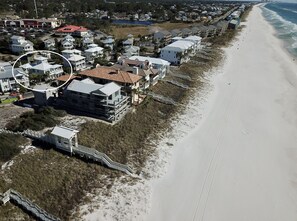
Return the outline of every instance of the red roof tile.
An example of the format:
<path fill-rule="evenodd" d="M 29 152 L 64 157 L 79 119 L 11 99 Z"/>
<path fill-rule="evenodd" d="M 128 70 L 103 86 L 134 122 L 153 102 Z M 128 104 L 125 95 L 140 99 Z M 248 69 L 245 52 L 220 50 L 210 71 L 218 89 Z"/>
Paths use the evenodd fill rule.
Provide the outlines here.
<path fill-rule="evenodd" d="M 123 71 L 114 69 L 115 68 L 103 67 L 98 67 L 96 68 L 91 70 L 87 70 L 80 72 L 80 75 L 96 78 L 101 79 L 108 80 L 120 83 L 124 83 L 133 84 L 139 81 L 142 77 L 137 75 L 133 74 Z"/>

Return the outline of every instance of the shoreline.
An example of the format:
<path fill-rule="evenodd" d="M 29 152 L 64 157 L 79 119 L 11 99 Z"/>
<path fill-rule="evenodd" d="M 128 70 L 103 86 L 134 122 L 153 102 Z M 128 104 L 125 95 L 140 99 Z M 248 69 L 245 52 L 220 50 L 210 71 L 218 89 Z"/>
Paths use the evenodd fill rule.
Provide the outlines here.
<path fill-rule="evenodd" d="M 180 169 L 176 166 L 179 156 L 189 151 L 186 143 L 190 146 L 192 145 L 186 141 L 190 136 L 191 143 L 209 122 L 213 109 L 217 102 L 222 91 L 233 85 L 232 78 L 226 80 L 226 71 L 232 67 L 232 60 L 235 59 L 231 52 L 241 49 L 249 32 L 248 26 L 242 30 L 237 39 L 233 39 L 230 46 L 224 49 L 225 58 L 221 61 L 221 65 L 209 71 L 204 80 L 206 84 L 202 90 L 195 90 L 194 94 L 195 99 L 189 102 L 183 113 L 175 118 L 171 125 L 174 129 L 159 143 L 157 151 L 152 158 L 148 161 L 144 171 L 150 175 L 148 179 L 143 179 L 135 185 L 121 184 L 121 178 L 117 180 L 111 190 L 111 197 L 101 201 L 100 208 L 96 206 L 95 201 L 92 206 L 93 212 L 84 215 L 82 219 L 87 220 L 146 220 L 219 220 L 213 217 L 220 217 L 220 220 L 240 220 L 241 215 L 240 212 L 226 213 L 227 206 L 223 209 L 226 219 L 223 218 L 217 214 L 207 213 L 207 208 L 212 205 L 208 201 L 214 198 L 205 194 L 211 192 L 215 176 L 219 176 L 217 171 L 219 162 L 222 158 L 221 151 L 223 150 L 218 149 L 211 155 L 206 155 L 209 150 L 202 148 L 197 156 L 200 161 L 198 164 L 205 169 L 198 171 L 198 175 L 194 175 L 188 172 L 188 167 Z M 198 180 L 198 186 L 204 182 L 200 195 L 200 199 L 198 203 L 191 203 L 189 199 L 198 194 L 187 187 L 180 193 L 170 191 L 173 180 L 181 179 L 182 173 L 189 177 L 196 176 Z M 255 216 L 251 213 L 252 220 L 265 220 L 265 217 L 276 218 L 271 220 L 278 220 L 285 211 L 270 217 L 268 210 L 265 210 L 267 214 L 256 211 Z M 284 47 L 279 47 L 284 42 L 275 35 L 271 37 L 274 41 L 279 43 L 274 49 L 286 54 L 287 59 L 294 58 Z M 273 26 L 264 18 L 261 11 L 262 20 L 270 30 L 269 33 L 277 33 Z M 203 166 L 205 162 L 210 162 L 202 158 L 207 158 L 211 160 L 208 169 Z M 192 157 L 190 164 L 190 168 L 195 169 L 195 162 Z M 246 129 L 240 132 L 248 136 L 250 132 Z M 87 205 L 81 207 L 83 211 L 88 211 Z M 258 6 L 254 6 L 254 10 L 263 10 Z M 176 202 L 176 199 L 181 202 L 188 202 L 184 205 Z M 185 194 L 188 196 L 186 201 L 182 200 Z M 295 217 L 287 214 L 288 220 Z M 176 183 L 174 190 L 180 191 Z M 228 117 L 225 121 L 230 121 L 232 117 Z M 226 203 L 233 204 L 228 199 Z M 174 211 L 170 216 L 168 211 Z M 234 100 L 234 95 L 233 97 L 226 100 Z M 179 207 L 172 207 L 176 203 Z M 215 187 L 221 189 L 221 185 Z M 254 205 L 248 204 L 248 208 Z M 253 202 L 256 206 L 259 203 Z M 239 205 L 243 201 L 238 201 Z M 132 203 L 127 206 L 127 202 Z M 196 211 L 194 214 L 190 211 Z M 249 15 L 248 22 L 251 17 Z M 207 186 L 210 182 L 211 186 Z M 223 188 L 231 188 L 224 186 Z"/>
<path fill-rule="evenodd" d="M 292 196 L 295 191 L 286 178 L 293 179 L 290 169 L 296 171 L 290 166 L 289 172 L 287 167 L 283 166 L 288 159 L 282 152 L 287 151 L 287 146 L 291 147 L 296 139 L 290 136 L 288 141 L 284 139 L 285 135 L 275 137 L 284 141 L 285 150 L 283 150 L 281 145 L 271 144 L 275 150 L 272 154 L 261 153 L 260 141 L 263 149 L 271 148 L 264 144 L 268 141 L 259 137 L 262 131 L 257 132 L 253 141 L 245 140 L 254 133 L 246 127 L 267 128 L 269 134 L 275 132 L 266 125 L 256 125 L 243 118 L 235 124 L 231 123 L 237 115 L 242 115 L 238 109 L 234 111 L 228 106 L 234 106 L 239 109 L 237 105 L 240 101 L 236 94 L 226 97 L 222 93 L 229 94 L 227 87 L 233 87 L 241 92 L 237 85 L 233 86 L 233 78 L 229 72 L 242 70 L 234 64 L 239 61 L 234 54 L 242 56 L 240 64 L 245 66 L 244 58 L 248 61 L 253 59 L 248 56 L 256 56 L 255 51 L 248 55 L 238 50 L 247 50 L 251 47 L 257 48 L 252 44 L 256 42 L 244 43 L 246 38 L 251 38 L 249 32 L 253 17 L 260 9 L 257 5 L 253 10 L 252 15 L 248 17 L 248 25 L 231 47 L 226 49 L 228 61 L 222 66 L 223 75 L 215 79 L 215 95 L 209 100 L 210 104 L 208 112 L 203 118 L 200 124 L 196 129 L 191 131 L 177 144 L 175 156 L 173 156 L 171 170 L 155 184 L 151 203 L 153 207 L 146 220 L 240 220 L 244 217 L 249 220 L 278 220 L 282 219 L 293 220 L 297 215 L 293 208 L 296 202 L 286 197 L 289 191 Z M 291 85 L 297 85 L 296 76 L 292 75 L 295 64 L 291 61 L 292 56 L 282 45 L 282 40 L 273 35 L 264 34 L 271 42 L 273 52 L 277 51 L 285 56 L 279 55 L 283 60 L 263 61 L 276 68 L 284 68 L 288 73 L 283 73 Z M 219 128 L 221 122 L 228 128 L 218 132 L 218 143 L 211 141 L 216 140 L 216 136 L 209 138 L 211 129 L 214 133 L 217 129 L 211 128 L 211 119 L 226 115 L 230 115 L 224 119 L 217 122 Z M 266 120 L 273 121 L 280 121 L 284 131 L 291 127 L 279 117 L 279 112 L 275 112 Z M 246 156 L 241 156 L 237 149 L 245 143 L 244 147 L 239 148 L 248 155 L 257 166 L 256 168 L 248 162 L 244 163 Z M 261 14 L 261 22 L 266 23 L 265 27 L 270 29 L 261 32 L 274 33 L 273 27 Z M 249 152 L 248 146 L 252 143 L 259 148 L 259 156 Z M 235 82 L 247 91 L 250 84 L 244 85 L 239 82 L 243 80 L 252 81 L 245 76 Z M 287 206 L 279 206 L 274 212 L 273 208 L 278 199 Z M 258 89 L 260 98 L 262 93 L 270 99 L 265 90 L 268 86 Z M 183 154 L 188 161 L 185 166 L 178 162 Z M 241 94 L 241 99 L 246 99 L 250 102 L 251 97 L 256 95 Z M 278 154 L 282 155 L 281 164 L 274 165 L 275 158 L 279 158 Z M 257 185 L 263 186 L 267 183 L 273 183 L 271 188 L 266 187 L 258 189 Z M 230 126 L 227 122 L 237 128 L 243 126 L 242 131 L 236 131 Z M 242 177 L 241 173 L 244 173 L 249 170 L 250 178 Z M 280 78 L 279 73 L 268 68 L 274 74 L 274 78 Z M 265 67 L 260 66 L 251 70 L 265 71 Z M 241 139 L 230 141 L 228 136 L 241 137 Z M 231 104 L 226 106 L 223 101 L 218 101 L 221 97 Z M 214 107 L 227 111 L 223 114 L 215 110 Z M 250 118 L 249 114 L 257 115 L 257 112 L 253 113 L 246 112 L 246 118 Z M 284 180 L 275 178 L 276 174 L 281 175 Z M 288 87 L 285 80 L 282 87 Z M 290 67 L 281 67 L 286 63 Z M 196 163 L 193 154 L 197 154 Z M 261 170 L 269 172 L 263 175 Z M 198 142 L 199 146 L 195 147 L 195 141 Z M 271 194 L 272 196 L 263 195 L 262 191 L 266 194 Z M 259 103 L 262 109 L 267 108 Z M 221 143 L 232 145 L 227 147 Z M 258 158 L 264 160 L 257 163 Z M 269 141 L 275 139 L 266 137 Z M 183 153 L 191 150 L 194 152 L 188 153 Z M 198 170 L 195 166 L 204 168 Z M 278 84 L 275 80 L 270 83 Z M 240 188 L 246 190 L 241 193 Z M 268 105 L 275 106 L 274 102 Z M 295 158 L 295 149 L 292 153 Z M 270 64 L 275 61 L 277 65 Z M 273 167 L 277 172 L 271 171 Z M 264 47 L 258 50 L 266 50 Z M 257 201 L 252 197 L 258 197 Z M 277 110 L 284 108 L 280 106 Z M 229 150 L 228 154 L 223 152 Z M 182 180 L 188 178 L 187 182 Z M 285 174 L 280 173 L 281 169 Z M 241 100 L 241 105 L 245 105 Z M 205 163 L 209 165 L 207 169 Z M 224 179 L 228 177 L 230 181 Z M 262 120 L 262 115 L 259 124 Z"/>
<path fill-rule="evenodd" d="M 279 39 L 282 44 L 282 47 L 284 51 L 288 56 L 288 57 L 292 57 L 293 61 L 297 60 L 297 54 L 295 55 L 289 51 L 289 49 L 287 47 L 286 43 L 283 39 L 279 38 L 278 34 L 278 30 L 264 17 L 263 13 L 263 9 L 262 8 L 268 3 L 260 3 L 258 7 L 261 9 L 261 14 L 264 19 L 268 24 L 271 28 L 274 36 L 275 38 Z M 270 10 L 271 11 L 270 9 L 265 8 L 266 10 Z"/>

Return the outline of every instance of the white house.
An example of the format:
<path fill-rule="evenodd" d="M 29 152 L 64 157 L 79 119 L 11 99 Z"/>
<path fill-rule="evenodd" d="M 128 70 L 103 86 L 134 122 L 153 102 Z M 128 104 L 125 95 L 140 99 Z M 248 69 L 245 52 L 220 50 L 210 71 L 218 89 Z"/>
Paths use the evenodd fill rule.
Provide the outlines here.
<path fill-rule="evenodd" d="M 198 36 L 189 36 L 183 39 L 180 39 L 184 41 L 189 41 L 194 43 L 193 49 L 195 50 L 192 52 L 195 52 L 201 48 L 201 42 L 202 38 Z"/>
<path fill-rule="evenodd" d="M 44 43 L 45 49 L 50 50 L 54 50 L 55 48 L 55 39 L 51 38 L 44 40 Z"/>
<path fill-rule="evenodd" d="M 130 46 L 132 47 L 125 48 L 125 52 L 123 54 L 124 56 L 129 57 L 134 56 L 138 56 L 140 51 L 140 47 L 136 46 Z"/>
<path fill-rule="evenodd" d="M 106 48 L 110 48 L 112 50 L 113 49 L 114 41 L 113 37 L 111 36 L 107 36 L 107 38 L 103 40 L 100 41 L 104 44 L 105 49 Z"/>
<path fill-rule="evenodd" d="M 159 72 L 159 76 L 160 78 L 164 78 L 169 70 L 170 64 L 169 62 L 163 59 L 157 58 L 148 57 L 142 56 L 133 56 L 129 58 L 130 60 L 147 61 L 149 62 L 152 67 L 153 68 L 158 70 Z"/>
<path fill-rule="evenodd" d="M 64 56 L 68 59 L 72 66 L 74 71 L 77 71 L 82 70 L 86 68 L 86 58 L 82 56 L 81 55 L 81 51 L 75 49 L 73 50 L 66 50 L 62 51 L 62 55 Z M 64 61 L 64 65 L 69 65 L 67 61 Z"/>
<path fill-rule="evenodd" d="M 70 35 L 66 35 L 62 40 L 61 43 L 62 47 L 66 50 L 70 50 L 74 48 L 75 39 L 71 36 Z"/>
<path fill-rule="evenodd" d="M 165 60 L 171 63 L 172 64 L 178 65 L 184 62 L 186 62 L 188 61 L 191 54 L 195 48 L 195 44 L 191 41 L 180 40 L 172 43 L 161 49 L 161 51 L 160 58 Z"/>
<path fill-rule="evenodd" d="M 84 51 L 85 53 L 86 60 L 91 63 L 93 63 L 95 58 L 102 57 L 103 55 L 103 50 L 105 50 L 101 47 L 97 46 L 98 47 L 93 47 L 89 48 Z"/>
<path fill-rule="evenodd" d="M 75 38 L 68 34 L 68 35 L 65 36 L 62 40 L 62 41 L 66 41 L 71 42 L 74 44 L 75 40 Z"/>
<path fill-rule="evenodd" d="M 20 86 L 15 80 L 12 74 L 12 66 L 10 63 L 6 62 L 1 62 L 0 65 L 0 92 L 6 92 L 14 90 L 17 90 Z M 14 71 L 14 75 L 16 79 L 17 77 L 18 82 L 19 82 L 25 86 L 29 86 L 29 81 L 28 77 L 25 73 L 21 68 L 15 68 Z"/>
<path fill-rule="evenodd" d="M 88 46 L 89 45 L 90 45 L 94 43 L 93 37 L 89 34 L 88 34 L 84 36 L 82 41 L 83 47 L 87 48 Z"/>
<path fill-rule="evenodd" d="M 10 47 L 12 52 L 15 53 L 20 54 L 29 52 L 34 50 L 33 45 L 33 43 L 31 41 L 25 40 L 25 38 L 21 36 L 12 36 L 11 39 L 11 43 Z"/>
<path fill-rule="evenodd" d="M 48 75 L 48 78 L 53 79 L 54 79 L 62 75 L 64 71 L 63 70 L 63 66 L 60 64 L 52 64 L 48 63 L 48 59 L 44 57 L 40 56 L 36 56 L 38 57 L 35 57 L 33 62 L 25 64 L 19 67 L 21 67 L 27 73 L 31 74 L 44 75 Z"/>

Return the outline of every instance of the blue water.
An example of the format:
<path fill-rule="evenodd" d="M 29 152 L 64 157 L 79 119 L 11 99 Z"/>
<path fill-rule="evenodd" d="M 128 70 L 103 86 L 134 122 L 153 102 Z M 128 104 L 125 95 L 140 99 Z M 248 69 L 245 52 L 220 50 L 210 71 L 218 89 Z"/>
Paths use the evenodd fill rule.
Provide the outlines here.
<path fill-rule="evenodd" d="M 267 3 L 263 8 L 263 14 L 266 19 L 273 25 L 277 32 L 278 37 L 284 41 L 287 49 L 291 53 L 295 56 L 297 57 L 297 4 L 295 3 Z"/>
<path fill-rule="evenodd" d="M 150 21 L 140 21 L 134 20 L 136 21 L 126 20 L 113 20 L 112 22 L 113 24 L 124 25 L 141 25 L 148 26 L 152 24 L 154 22 Z"/>

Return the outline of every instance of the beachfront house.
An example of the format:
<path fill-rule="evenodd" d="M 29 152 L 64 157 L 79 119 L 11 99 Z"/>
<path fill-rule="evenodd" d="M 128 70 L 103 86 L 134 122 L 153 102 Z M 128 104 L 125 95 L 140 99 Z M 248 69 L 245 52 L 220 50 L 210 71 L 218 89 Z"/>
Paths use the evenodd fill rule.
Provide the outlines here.
<path fill-rule="evenodd" d="M 124 92 L 131 97 L 131 102 L 134 103 L 138 103 L 139 97 L 138 90 L 140 87 L 140 82 L 142 78 L 143 77 L 124 71 L 118 70 L 114 68 L 110 67 L 101 67 L 103 66 L 90 70 L 86 70 L 79 73 L 80 76 L 84 78 L 89 78 L 93 79 L 95 83 L 102 84 L 111 83 L 109 82 L 114 82 L 121 86 Z"/>
<path fill-rule="evenodd" d="M 170 31 L 172 37 L 182 37 L 182 33 L 181 30 L 177 29 L 174 29 Z"/>
<path fill-rule="evenodd" d="M 11 37 L 11 41 L 10 48 L 12 52 L 17 54 L 21 54 L 33 51 L 34 50 L 33 45 L 33 43 L 31 41 L 25 40 L 25 38 L 21 36 L 15 36 L 15 35 Z"/>
<path fill-rule="evenodd" d="M 170 63 L 167 61 L 163 59 L 159 58 L 155 58 L 143 56 L 133 56 L 128 59 L 133 60 L 144 61 L 148 61 L 150 65 L 153 69 L 157 69 L 158 71 L 159 79 L 160 79 L 164 78 L 167 74 L 169 70 L 170 66 Z"/>
<path fill-rule="evenodd" d="M 217 30 L 216 34 L 219 36 L 225 33 L 228 28 L 228 26 L 229 22 L 224 20 L 219 21 L 216 25 Z"/>
<path fill-rule="evenodd" d="M 113 68 L 131 73 L 142 77 L 140 84 L 140 90 L 144 90 L 156 84 L 160 78 L 158 70 L 153 68 L 151 63 L 147 60 L 145 61 L 133 60 L 126 58 L 120 58 L 117 64 L 113 65 Z"/>
<path fill-rule="evenodd" d="M 229 23 L 228 28 L 233 29 L 237 29 L 240 24 L 240 19 L 232 19 Z"/>
<path fill-rule="evenodd" d="M 195 26 L 191 28 L 192 34 L 198 36 L 202 35 L 201 34 L 201 30 L 196 26 Z"/>
<path fill-rule="evenodd" d="M 200 32 L 199 36 L 203 38 L 209 37 L 208 36 L 209 29 L 205 26 L 203 25 L 197 25 L 199 26 L 194 26 L 197 27 L 200 31 Z"/>
<path fill-rule="evenodd" d="M 62 75 L 64 71 L 63 70 L 63 66 L 60 64 L 51 64 L 49 63 L 47 58 L 42 56 L 39 56 L 35 57 L 33 62 L 27 63 L 20 66 L 24 71 L 30 75 L 34 75 L 32 74 L 38 75 L 42 75 L 46 76 L 46 78 L 50 79 L 54 79 Z"/>
<path fill-rule="evenodd" d="M 62 51 L 62 55 L 66 57 L 72 65 L 73 71 L 77 71 L 82 70 L 86 68 L 86 58 L 82 56 L 81 55 L 81 51 L 76 49 L 72 49 L 74 50 L 64 50 Z M 64 59 L 64 64 L 65 66 L 69 66 L 69 63 L 65 60 Z"/>
<path fill-rule="evenodd" d="M 60 105 L 62 105 L 67 109 L 75 110 L 81 113 L 85 113 L 112 122 L 118 120 L 127 112 L 129 105 L 129 98 L 121 93 L 121 86 L 113 82 L 110 82 L 106 84 L 101 84 L 95 83 L 91 78 L 87 78 L 81 81 L 73 79 L 69 85 L 64 89 L 61 96 L 59 100 Z"/>
<path fill-rule="evenodd" d="M 207 26 L 208 30 L 208 37 L 214 37 L 216 35 L 217 27 L 213 25 L 209 25 L 211 26 Z"/>
<path fill-rule="evenodd" d="M 201 48 L 201 42 L 202 38 L 199 36 L 189 36 L 181 40 L 185 41 L 189 41 L 193 43 L 194 43 L 193 48 L 192 54 L 193 53 L 194 53 Z"/>
<path fill-rule="evenodd" d="M 183 28 L 182 30 L 181 28 L 182 36 L 183 37 L 187 37 L 193 34 L 191 29 L 187 28 Z"/>
<path fill-rule="evenodd" d="M 14 69 L 14 73 L 15 78 L 14 79 L 12 72 L 12 65 L 8 62 L 0 62 L 0 92 L 2 93 L 20 89 L 20 85 L 15 81 L 15 79 L 16 78 L 18 82 L 19 82 L 23 85 L 28 87 L 29 85 L 29 79 L 25 72 L 24 72 L 22 68 L 16 68 Z"/>
<path fill-rule="evenodd" d="M 160 58 L 165 60 L 171 63 L 171 64 L 178 65 L 189 61 L 191 55 L 195 50 L 195 43 L 191 42 L 193 41 L 188 41 L 181 40 L 177 41 L 176 41 L 168 45 L 161 49 Z"/>
<path fill-rule="evenodd" d="M 154 33 L 153 39 L 157 42 L 162 42 L 166 43 L 170 42 L 170 41 L 172 37 L 171 33 L 169 31 L 165 30 L 160 30 L 162 31 L 158 31 Z"/>

